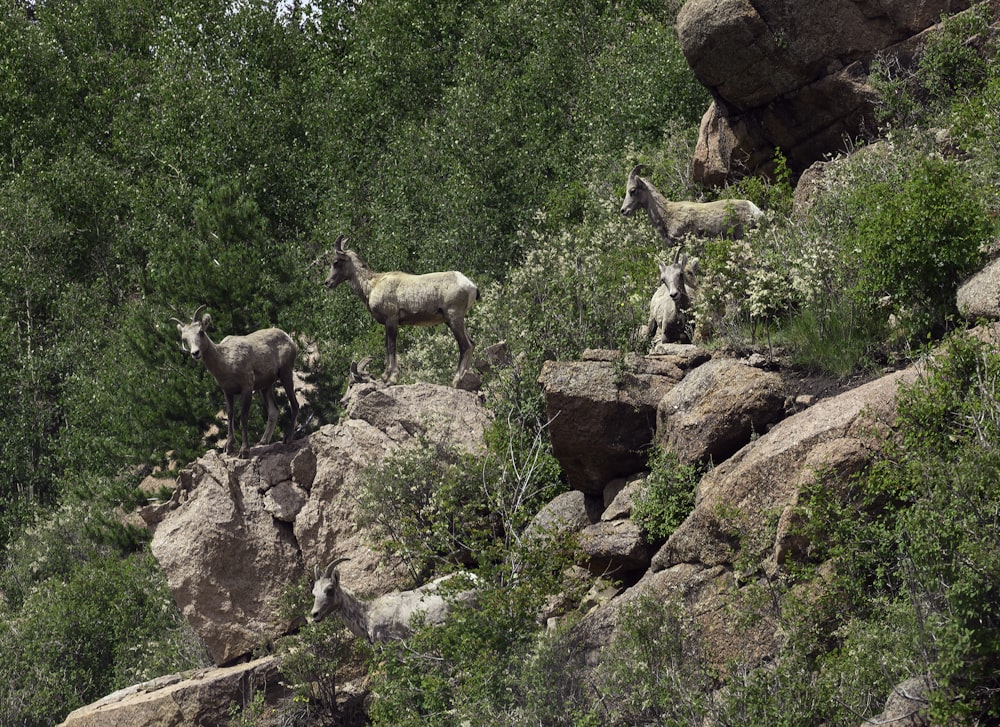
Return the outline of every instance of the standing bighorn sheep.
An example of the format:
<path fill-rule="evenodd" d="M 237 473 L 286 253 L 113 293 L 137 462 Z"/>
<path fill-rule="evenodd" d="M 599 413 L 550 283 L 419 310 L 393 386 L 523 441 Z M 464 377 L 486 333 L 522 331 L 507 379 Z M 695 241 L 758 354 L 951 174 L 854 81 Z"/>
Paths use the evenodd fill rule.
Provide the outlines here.
<path fill-rule="evenodd" d="M 338 612 L 347 628 L 355 635 L 372 643 L 406 638 L 412 634 L 411 620 L 419 613 L 427 624 L 439 625 L 445 621 L 451 609 L 451 601 L 437 592 L 441 583 L 456 576 L 451 574 L 438 578 L 414 590 L 389 593 L 370 601 L 361 600 L 340 584 L 340 573 L 335 567 L 350 558 L 337 558 L 322 571 L 317 564 L 315 568 L 313 589 L 314 601 L 309 621 L 316 623 L 322 620 L 331 613 Z M 471 595 L 471 590 L 455 595 L 456 599 L 468 599 Z"/>
<path fill-rule="evenodd" d="M 234 396 L 240 395 L 242 408 L 240 416 L 242 443 L 239 456 L 245 458 L 249 453 L 248 430 L 248 418 L 253 392 L 260 391 L 267 413 L 267 426 L 258 444 L 269 444 L 279 415 L 273 388 L 279 379 L 289 399 L 290 421 L 285 433 L 284 442 L 291 442 L 294 436 L 299 405 L 293 388 L 293 369 L 297 352 L 297 346 L 286 332 L 276 328 L 261 329 L 244 336 L 228 336 L 216 345 L 205 332 L 211 326 L 211 317 L 206 313 L 199 322 L 198 313 L 206 306 L 202 305 L 195 312 L 190 323 L 185 324 L 176 319 L 182 348 L 196 360 L 201 360 L 225 394 L 228 425 L 228 436 L 224 450 L 231 454 L 235 444 L 234 423 Z"/>
<path fill-rule="evenodd" d="M 658 261 L 660 275 L 659 284 L 650 301 L 646 335 L 652 338 L 651 350 L 661 343 L 686 342 L 690 340 L 689 322 L 687 312 L 691 305 L 691 294 L 697 289 L 698 257 L 689 262 L 687 256 L 680 257 L 680 247 L 678 247 L 671 266 Z"/>
<path fill-rule="evenodd" d="M 620 210 L 623 216 L 628 217 L 638 209 L 645 209 L 656 231 L 671 245 L 679 244 L 687 234 L 706 237 L 741 237 L 745 230 L 757 224 L 763 213 L 757 206 L 748 200 L 738 199 L 727 199 L 704 203 L 686 201 L 670 202 L 650 183 L 638 175 L 643 165 L 638 165 L 631 170 L 628 178 L 626 195 Z"/>
<path fill-rule="evenodd" d="M 439 272 L 417 275 L 400 272 L 374 272 L 360 256 L 346 247 L 347 238 L 342 234 L 336 241 L 333 261 L 324 285 L 331 290 L 346 281 L 359 298 L 365 303 L 374 319 L 385 327 L 386 364 L 383 380 L 394 384 L 398 377 L 396 346 L 399 325 L 429 326 L 445 323 L 452 332 L 459 346 L 459 366 L 451 385 L 457 387 L 470 365 L 474 344 L 466 329 L 465 316 L 479 296 L 478 288 L 469 278 L 457 271 Z"/>

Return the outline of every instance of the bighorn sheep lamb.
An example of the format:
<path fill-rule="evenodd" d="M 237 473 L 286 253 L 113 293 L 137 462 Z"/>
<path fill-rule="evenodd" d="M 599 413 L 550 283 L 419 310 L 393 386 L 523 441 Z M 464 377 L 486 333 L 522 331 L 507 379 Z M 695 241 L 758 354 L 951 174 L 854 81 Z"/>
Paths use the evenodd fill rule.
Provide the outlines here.
<path fill-rule="evenodd" d="M 650 183 L 638 175 L 643 165 L 638 165 L 631 170 L 628 178 L 625 198 L 620 209 L 622 216 L 629 217 L 639 208 L 645 209 L 656 231 L 671 245 L 679 244 L 687 234 L 706 237 L 741 237 L 745 230 L 757 224 L 763 213 L 757 206 L 748 200 L 738 199 L 727 199 L 704 203 L 686 201 L 670 202 Z"/>
<path fill-rule="evenodd" d="M 211 317 L 206 313 L 199 322 L 198 313 L 206 306 L 202 305 L 195 312 L 190 323 L 185 324 L 176 319 L 182 348 L 196 360 L 201 360 L 225 394 L 228 425 L 228 436 L 225 447 L 225 452 L 231 454 L 235 443 L 233 408 L 235 395 L 242 397 L 240 418 L 242 441 L 239 457 L 246 458 L 249 452 L 248 431 L 248 418 L 253 392 L 260 391 L 267 413 L 267 426 L 258 444 L 269 444 L 279 415 L 273 388 L 279 379 L 289 399 L 290 421 L 285 433 L 284 442 L 291 442 L 294 436 L 299 405 L 293 388 L 293 369 L 297 352 L 297 346 L 286 332 L 276 328 L 261 329 L 244 336 L 228 336 L 216 345 L 205 332 L 211 326 Z"/>
<path fill-rule="evenodd" d="M 660 275 L 659 284 L 650 301 L 646 335 L 651 338 L 651 350 L 661 343 L 686 342 L 690 340 L 687 311 L 691 306 L 691 293 L 697 289 L 698 258 L 694 258 L 689 262 L 687 256 L 680 257 L 680 247 L 678 247 L 671 266 L 658 261 Z"/>
<path fill-rule="evenodd" d="M 338 558 L 321 571 L 319 565 L 315 567 L 313 588 L 314 602 L 309 620 L 314 623 L 322 620 L 331 613 L 338 612 L 347 628 L 358 637 L 373 643 L 406 638 L 412 634 L 411 621 L 416 614 L 421 614 L 427 624 L 438 625 L 445 621 L 450 611 L 452 602 L 437 592 L 441 583 L 456 576 L 451 574 L 438 578 L 414 590 L 389 593 L 370 601 L 361 600 L 340 584 L 340 575 L 336 566 L 350 558 Z M 455 599 L 468 599 L 471 595 L 471 590 L 455 594 Z M 472 574 L 465 575 L 474 579 Z"/>
<path fill-rule="evenodd" d="M 445 323 L 454 335 L 459 347 L 459 366 L 451 385 L 457 387 L 470 365 L 474 344 L 466 329 L 465 316 L 479 296 L 478 287 L 462 273 L 454 271 L 414 275 L 401 272 L 375 272 L 352 250 L 347 249 L 345 236 L 341 234 L 336 241 L 333 261 L 324 285 L 331 290 L 346 281 L 354 292 L 364 301 L 374 319 L 385 327 L 386 364 L 383 380 L 394 384 L 398 379 L 396 348 L 399 325 L 427 326 Z"/>

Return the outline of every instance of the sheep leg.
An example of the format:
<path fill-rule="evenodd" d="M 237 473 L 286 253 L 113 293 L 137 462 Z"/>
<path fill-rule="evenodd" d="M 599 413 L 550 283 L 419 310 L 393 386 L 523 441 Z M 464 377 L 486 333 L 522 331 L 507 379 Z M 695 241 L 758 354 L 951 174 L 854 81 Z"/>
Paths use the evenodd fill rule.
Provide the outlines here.
<path fill-rule="evenodd" d="M 234 449 L 235 442 L 234 423 L 234 394 L 228 392 L 224 392 L 226 401 L 227 433 L 228 434 L 224 450 L 226 454 L 232 454 Z"/>
<path fill-rule="evenodd" d="M 398 330 L 398 322 L 394 321 L 386 321 L 385 328 L 386 366 L 383 376 L 383 381 L 392 384 L 396 384 L 398 379 L 398 374 L 396 350 Z"/>
<path fill-rule="evenodd" d="M 279 371 L 280 380 L 288 398 L 290 413 L 290 421 L 285 434 L 284 442 L 287 443 L 293 441 L 296 429 L 297 417 L 299 406 L 294 389 L 294 384 L 292 370 L 290 366 Z"/>
<path fill-rule="evenodd" d="M 257 445 L 265 445 L 269 443 L 276 425 L 278 416 L 278 408 L 275 399 L 274 391 L 272 386 L 268 386 L 260 390 L 267 417 L 267 425 L 263 434 Z"/>
<path fill-rule="evenodd" d="M 447 325 L 452 332 L 459 346 L 459 362 L 456 374 L 452 382 L 452 386 L 457 388 L 469 367 L 470 366 L 475 344 L 468 332 L 464 323 L 464 319 L 460 318 L 453 322 L 448 321 Z"/>
<path fill-rule="evenodd" d="M 241 392 L 241 410 L 240 419 L 242 438 L 241 447 L 239 453 L 239 458 L 247 458 L 249 454 L 248 429 L 248 419 L 252 401 L 253 389 L 248 389 Z"/>

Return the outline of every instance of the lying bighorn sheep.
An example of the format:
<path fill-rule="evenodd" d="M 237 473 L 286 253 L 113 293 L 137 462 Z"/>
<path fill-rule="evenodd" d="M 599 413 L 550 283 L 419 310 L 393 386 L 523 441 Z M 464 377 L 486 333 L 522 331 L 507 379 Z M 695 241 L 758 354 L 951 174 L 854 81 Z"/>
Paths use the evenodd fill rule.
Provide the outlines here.
<path fill-rule="evenodd" d="M 650 183 L 638 175 L 643 165 L 636 165 L 629 174 L 626 195 L 620 210 L 621 214 L 627 217 L 640 208 L 645 209 L 655 229 L 671 245 L 680 243 L 687 234 L 708 237 L 741 237 L 745 230 L 757 224 L 763 213 L 758 207 L 748 200 L 738 199 L 727 199 L 704 203 L 686 201 L 670 202 Z"/>
<path fill-rule="evenodd" d="M 385 327 L 386 365 L 383 380 L 394 384 L 398 377 L 396 346 L 399 325 L 427 326 L 445 323 L 453 333 L 459 346 L 459 366 L 451 385 L 457 387 L 470 365 L 474 344 L 466 329 L 465 316 L 479 296 L 478 287 L 462 273 L 454 271 L 414 275 L 401 272 L 374 272 L 355 251 L 346 249 L 346 236 L 340 235 L 336 242 L 333 262 L 324 284 L 329 290 L 346 281 L 352 289 L 365 303 L 374 319 Z"/>
<path fill-rule="evenodd" d="M 650 301 L 646 335 L 652 337 L 651 350 L 661 343 L 686 342 L 690 340 L 687 312 L 691 305 L 691 294 L 697 289 L 698 257 L 689 262 L 687 256 L 680 257 L 680 247 L 678 247 L 671 266 L 658 261 L 660 275 L 659 284 Z"/>
<path fill-rule="evenodd" d="M 314 623 L 322 620 L 331 613 L 338 612 L 349 630 L 358 637 L 373 643 L 405 638 L 412 634 L 411 621 L 416 614 L 421 614 L 426 624 L 439 625 L 445 621 L 451 608 L 451 602 L 437 592 L 441 583 L 456 576 L 451 574 L 436 579 L 415 590 L 389 593 L 370 601 L 361 600 L 340 584 L 340 573 L 335 567 L 350 558 L 338 558 L 332 562 L 321 572 L 319 566 L 315 567 L 313 588 L 314 602 L 309 620 Z M 471 590 L 455 595 L 458 600 L 471 597 Z"/>
<path fill-rule="evenodd" d="M 267 426 L 258 444 L 269 444 L 277 421 L 278 411 L 273 389 L 275 382 L 280 380 L 288 397 L 290 412 L 290 421 L 285 433 L 284 442 L 291 442 L 294 436 L 299 405 L 293 388 L 293 369 L 297 352 L 297 346 L 286 332 L 276 328 L 261 329 L 244 336 L 227 336 L 218 344 L 213 343 L 206 332 L 211 324 L 211 317 L 206 313 L 199 322 L 198 313 L 206 306 L 202 305 L 195 312 L 190 323 L 185 324 L 176 319 L 182 348 L 196 360 L 202 360 L 225 394 L 228 431 L 225 451 L 231 454 L 235 443 L 233 408 L 235 395 L 241 396 L 241 411 L 240 418 L 242 441 L 239 457 L 245 458 L 249 453 L 248 430 L 248 416 L 254 391 L 260 391 L 267 413 Z"/>

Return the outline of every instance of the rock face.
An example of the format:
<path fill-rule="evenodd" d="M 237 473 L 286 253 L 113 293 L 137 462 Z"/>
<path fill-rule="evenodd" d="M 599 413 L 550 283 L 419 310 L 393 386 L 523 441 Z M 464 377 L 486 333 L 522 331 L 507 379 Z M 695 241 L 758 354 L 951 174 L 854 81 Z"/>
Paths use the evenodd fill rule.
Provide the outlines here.
<path fill-rule="evenodd" d="M 957 305 L 960 313 L 972 322 L 981 318 L 994 319 L 1000 318 L 1000 259 L 996 259 L 979 272 L 971 277 L 960 286 L 957 293 Z"/>
<path fill-rule="evenodd" d="M 218 665 L 232 663 L 266 641 L 287 632 L 296 622 L 282 619 L 280 603 L 288 588 L 306 578 L 312 567 L 342 556 L 352 558 L 340 568 L 345 582 L 358 593 L 383 593 L 409 584 L 399 563 L 385 563 L 356 528 L 356 492 L 363 473 L 393 451 L 416 442 L 419 436 L 441 436 L 463 452 L 481 452 L 488 417 L 474 393 L 438 386 L 423 384 L 385 388 L 352 400 L 353 417 L 291 444 L 256 449 L 246 461 L 210 451 L 180 476 L 173 500 L 142 513 L 154 529 L 151 548 L 166 574 L 175 601 Z"/>
<path fill-rule="evenodd" d="M 866 80 L 873 57 L 882 51 L 908 61 L 919 46 L 921 32 L 935 25 L 943 14 L 967 9 L 967 0 L 927 0 L 917 3 L 906 0 L 836 0 L 820 3 L 791 3 L 783 0 L 688 0 L 679 12 L 677 25 L 681 48 L 694 73 L 715 98 L 702 121 L 693 167 L 693 179 L 707 185 L 719 185 L 741 173 L 768 170 L 779 147 L 796 175 L 828 153 L 841 149 L 844 138 L 856 136 L 872 119 L 874 92 Z"/>
<path fill-rule="evenodd" d="M 194 464 L 193 483 L 185 501 L 156 527 L 150 548 L 165 571 L 175 601 L 188 621 L 203 640 L 216 664 L 226 664 L 254 649 L 262 634 L 282 634 L 290 625 L 279 620 L 279 598 L 286 588 L 303 576 L 302 560 L 290 528 L 269 514 L 263 489 L 268 484 L 254 466 L 260 460 L 238 460 L 212 452 Z"/>

